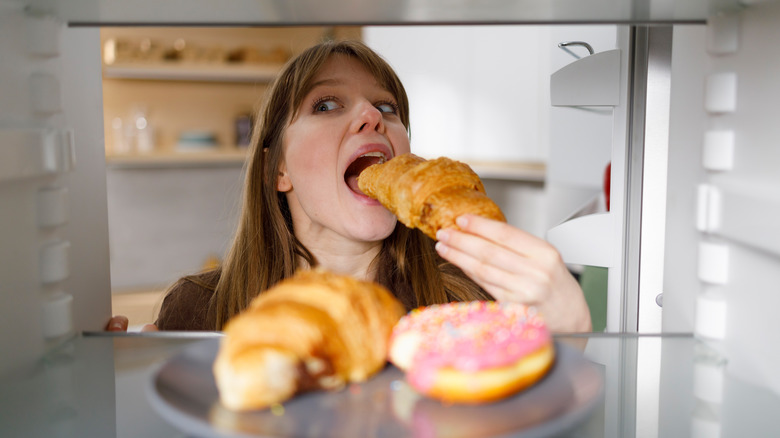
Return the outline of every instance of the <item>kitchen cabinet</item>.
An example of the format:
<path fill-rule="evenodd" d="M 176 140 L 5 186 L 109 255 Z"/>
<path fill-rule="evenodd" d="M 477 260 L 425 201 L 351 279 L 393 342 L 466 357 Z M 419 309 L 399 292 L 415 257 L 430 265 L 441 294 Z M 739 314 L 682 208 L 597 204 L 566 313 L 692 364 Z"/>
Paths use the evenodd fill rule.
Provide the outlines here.
<path fill-rule="evenodd" d="M 198 271 L 210 259 L 221 256 L 234 230 L 241 198 L 242 170 L 248 148 L 236 145 L 236 118 L 254 112 L 285 59 L 325 37 L 361 39 L 360 27 L 285 27 L 269 29 L 243 28 L 128 28 L 106 27 L 101 29 L 101 43 L 107 192 L 112 291 L 117 296 L 142 290 L 161 291 L 182 275 Z M 154 148 L 144 153 L 133 151 L 118 153 L 114 147 L 117 134 L 123 135 L 113 124 L 118 118 L 122 129 L 133 122 L 132 115 L 142 110 L 152 132 Z M 210 147 L 177 148 L 181 135 L 188 133 L 214 138 Z M 251 62 L 236 62 L 236 54 L 240 51 L 256 52 Z M 175 60 L 168 59 L 177 41 L 185 47 Z"/>
<path fill-rule="evenodd" d="M 106 157 L 109 167 L 146 166 L 161 168 L 174 166 L 211 165 L 242 165 L 245 155 L 246 145 L 252 117 L 258 108 L 264 92 L 288 58 L 323 38 L 361 39 L 360 27 L 215 28 L 106 27 L 101 29 L 104 124 Z"/>

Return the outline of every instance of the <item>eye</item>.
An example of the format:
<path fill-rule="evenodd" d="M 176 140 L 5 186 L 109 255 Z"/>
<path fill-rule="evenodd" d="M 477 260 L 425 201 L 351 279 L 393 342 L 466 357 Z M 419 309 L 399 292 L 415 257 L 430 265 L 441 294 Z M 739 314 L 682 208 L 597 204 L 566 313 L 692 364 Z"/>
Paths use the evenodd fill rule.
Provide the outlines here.
<path fill-rule="evenodd" d="M 326 97 L 319 99 L 314 103 L 313 108 L 315 112 L 326 112 L 331 111 L 339 107 L 338 103 L 331 97 Z"/>
<path fill-rule="evenodd" d="M 375 105 L 377 109 L 381 112 L 386 113 L 397 114 L 398 112 L 398 105 L 393 102 L 380 102 Z"/>

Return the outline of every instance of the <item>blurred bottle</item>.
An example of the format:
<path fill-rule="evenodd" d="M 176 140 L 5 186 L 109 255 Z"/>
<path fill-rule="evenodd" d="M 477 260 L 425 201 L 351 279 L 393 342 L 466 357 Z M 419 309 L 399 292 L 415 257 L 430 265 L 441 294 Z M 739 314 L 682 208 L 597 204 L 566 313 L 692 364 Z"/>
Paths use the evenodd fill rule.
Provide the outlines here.
<path fill-rule="evenodd" d="M 253 122 L 252 117 L 250 113 L 242 113 L 237 116 L 235 120 L 235 129 L 236 145 L 240 148 L 248 147 L 250 145 L 252 132 Z"/>
<path fill-rule="evenodd" d="M 134 114 L 133 120 L 135 136 L 135 150 L 139 153 L 151 153 L 154 149 L 154 145 L 153 128 L 149 122 L 145 108 L 137 108 Z"/>
<path fill-rule="evenodd" d="M 112 139 L 113 141 L 111 149 L 112 153 L 120 155 L 123 154 L 127 154 L 131 152 L 131 147 L 130 138 L 126 135 L 125 123 L 121 117 L 114 117 L 111 124 L 112 130 Z"/>

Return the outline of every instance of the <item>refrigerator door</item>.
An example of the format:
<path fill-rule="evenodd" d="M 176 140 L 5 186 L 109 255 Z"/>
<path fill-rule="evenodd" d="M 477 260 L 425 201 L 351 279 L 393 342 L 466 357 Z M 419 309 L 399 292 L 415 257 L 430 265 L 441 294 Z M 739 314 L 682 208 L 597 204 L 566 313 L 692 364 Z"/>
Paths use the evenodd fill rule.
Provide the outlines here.
<path fill-rule="evenodd" d="M 66 22 L 49 14 L 35 13 L 22 4 L 1 2 L 0 7 L 0 129 L 0 288 L 0 348 L 13 353 L 0 355 L 0 374 L 26 368 L 44 352 L 83 330 L 101 330 L 110 314 L 110 296 L 107 210 L 102 118 L 102 98 L 98 28 L 69 28 Z"/>

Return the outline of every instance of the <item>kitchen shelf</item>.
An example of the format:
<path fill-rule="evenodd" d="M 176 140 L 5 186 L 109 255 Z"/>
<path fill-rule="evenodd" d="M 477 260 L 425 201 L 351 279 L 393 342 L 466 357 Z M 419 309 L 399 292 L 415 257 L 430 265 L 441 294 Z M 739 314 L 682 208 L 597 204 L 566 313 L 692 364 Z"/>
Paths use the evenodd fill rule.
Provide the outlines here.
<path fill-rule="evenodd" d="M 108 168 L 159 168 L 182 167 L 211 167 L 242 166 L 248 153 L 244 150 L 237 149 L 228 151 L 181 152 L 175 151 L 157 152 L 145 154 L 106 154 L 106 160 Z M 539 162 L 496 162 L 464 161 L 484 180 L 501 180 L 525 182 L 544 182 L 546 173 L 546 164 Z"/>
<path fill-rule="evenodd" d="M 228 82 L 259 83 L 267 83 L 273 81 L 280 70 L 281 65 L 247 65 L 180 63 L 126 63 L 105 65 L 103 69 L 103 78 L 120 79 L 160 80 L 183 81 Z"/>
<path fill-rule="evenodd" d="M 116 169 L 125 168 L 175 168 L 198 167 L 242 167 L 248 153 L 244 150 L 237 149 L 228 151 L 202 151 L 180 152 L 176 151 L 164 152 L 157 152 L 145 154 L 106 154 L 107 167 Z"/>

